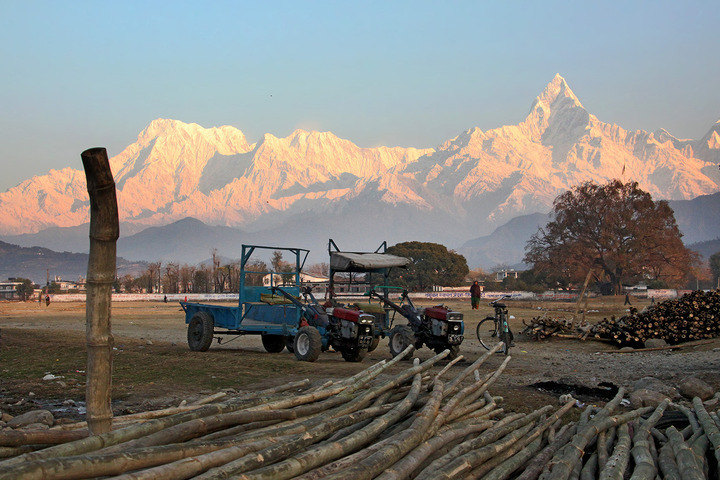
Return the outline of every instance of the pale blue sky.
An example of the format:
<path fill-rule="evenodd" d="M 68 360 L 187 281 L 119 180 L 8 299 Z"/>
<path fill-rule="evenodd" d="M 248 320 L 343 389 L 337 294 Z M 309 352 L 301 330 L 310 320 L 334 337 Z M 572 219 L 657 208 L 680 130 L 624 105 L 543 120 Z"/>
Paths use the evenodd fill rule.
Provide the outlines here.
<path fill-rule="evenodd" d="M 662 126 L 677 136 L 700 138 L 720 116 L 720 10 L 718 2 L 494 2 L 192 2 L 0 1 L 0 192 L 50 168 L 81 167 L 79 152 L 90 146 L 106 146 L 111 156 L 121 152 L 153 118 L 166 117 L 208 126 L 227 124 L 240 128 L 253 143 L 266 131 L 282 137 L 296 128 L 329 130 L 360 145 L 434 146 L 473 126 L 487 129 L 522 120 L 532 101 L 557 71 L 563 75 L 585 106 L 601 119 L 630 128 L 653 130 Z"/>

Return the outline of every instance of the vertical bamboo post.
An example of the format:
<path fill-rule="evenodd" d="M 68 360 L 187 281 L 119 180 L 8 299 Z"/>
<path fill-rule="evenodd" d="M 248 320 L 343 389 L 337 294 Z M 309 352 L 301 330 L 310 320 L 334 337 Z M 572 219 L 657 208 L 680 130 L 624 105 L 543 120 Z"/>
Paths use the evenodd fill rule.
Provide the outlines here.
<path fill-rule="evenodd" d="M 116 274 L 116 242 L 119 236 L 119 223 L 115 185 L 105 147 L 85 150 L 81 155 L 86 177 L 90 203 L 90 249 L 87 274 L 86 313 L 87 372 L 86 391 L 87 424 L 92 435 L 110 432 L 112 415 L 111 404 L 112 349 L 113 341 L 110 324 L 111 310 L 111 290 Z"/>

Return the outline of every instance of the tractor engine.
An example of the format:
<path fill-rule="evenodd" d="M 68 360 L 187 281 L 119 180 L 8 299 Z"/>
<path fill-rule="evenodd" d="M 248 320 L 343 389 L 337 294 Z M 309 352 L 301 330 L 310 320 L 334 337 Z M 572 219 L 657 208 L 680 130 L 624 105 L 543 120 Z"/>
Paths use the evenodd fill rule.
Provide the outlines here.
<path fill-rule="evenodd" d="M 463 314 L 459 312 L 453 311 L 443 305 L 438 306 L 425 308 L 424 315 L 427 322 L 428 320 L 431 335 L 435 337 L 447 337 L 448 344 L 455 345 L 462 343 L 464 330 Z"/>
<path fill-rule="evenodd" d="M 374 334 L 373 331 L 373 325 L 375 321 L 375 317 L 360 310 L 349 309 L 340 307 L 327 309 L 331 319 L 331 323 L 335 325 L 335 332 L 340 338 L 335 340 L 344 344 L 352 343 L 358 347 L 367 349 L 372 342 Z"/>

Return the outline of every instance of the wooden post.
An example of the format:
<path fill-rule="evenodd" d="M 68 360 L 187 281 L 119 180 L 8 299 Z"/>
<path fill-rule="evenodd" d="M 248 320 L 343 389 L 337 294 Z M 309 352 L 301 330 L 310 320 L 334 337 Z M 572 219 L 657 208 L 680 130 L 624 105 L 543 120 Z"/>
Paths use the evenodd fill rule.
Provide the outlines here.
<path fill-rule="evenodd" d="M 576 318 L 579 313 L 581 301 L 582 301 L 585 294 L 591 277 L 593 273 L 593 267 L 588 272 L 585 279 L 584 283 L 583 288 L 577 301 L 576 306 L 575 314 L 573 318 L 573 324 Z M 585 303 L 585 308 L 582 319 L 584 322 L 585 315 L 585 311 L 587 308 L 587 300 Z"/>
<path fill-rule="evenodd" d="M 111 308 L 111 290 L 116 274 L 116 242 L 119 236 L 119 223 L 115 185 L 105 148 L 93 148 L 83 152 L 81 156 L 85 172 L 90 202 L 90 249 L 87 274 L 86 313 L 87 372 L 86 391 L 87 424 L 92 435 L 110 432 L 112 418 L 111 401 L 112 355 L 113 339 L 110 326 Z"/>

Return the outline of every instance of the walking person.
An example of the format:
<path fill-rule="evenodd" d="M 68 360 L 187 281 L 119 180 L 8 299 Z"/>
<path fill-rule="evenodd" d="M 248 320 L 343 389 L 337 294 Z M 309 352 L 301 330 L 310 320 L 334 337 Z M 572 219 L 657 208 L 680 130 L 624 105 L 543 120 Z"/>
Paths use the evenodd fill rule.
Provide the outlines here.
<path fill-rule="evenodd" d="M 477 280 L 476 280 L 470 288 L 471 300 L 471 308 L 474 310 L 478 309 L 482 292 L 482 290 Z"/>
<path fill-rule="evenodd" d="M 631 305 L 630 299 L 629 297 L 629 293 L 626 293 L 625 298 L 624 305 Z"/>
<path fill-rule="evenodd" d="M 50 298 L 49 294 L 45 296 L 45 299 L 46 307 L 49 306 L 50 302 Z"/>

